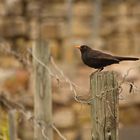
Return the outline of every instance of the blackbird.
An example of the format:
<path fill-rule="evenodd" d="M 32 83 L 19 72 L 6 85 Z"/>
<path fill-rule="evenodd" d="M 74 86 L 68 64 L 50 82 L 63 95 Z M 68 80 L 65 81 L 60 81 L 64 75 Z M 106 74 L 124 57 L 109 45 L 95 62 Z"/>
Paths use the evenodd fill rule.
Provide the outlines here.
<path fill-rule="evenodd" d="M 100 71 L 104 69 L 105 66 L 106 68 L 106 66 L 118 63 L 121 61 L 134 61 L 139 60 L 139 58 L 131 57 L 124 57 L 111 55 L 97 50 L 92 49 L 86 45 L 82 45 L 80 46 L 76 46 L 76 48 L 79 48 L 81 52 L 81 57 L 84 63 L 85 64 L 89 66 L 90 67 L 97 69 L 101 70 Z"/>

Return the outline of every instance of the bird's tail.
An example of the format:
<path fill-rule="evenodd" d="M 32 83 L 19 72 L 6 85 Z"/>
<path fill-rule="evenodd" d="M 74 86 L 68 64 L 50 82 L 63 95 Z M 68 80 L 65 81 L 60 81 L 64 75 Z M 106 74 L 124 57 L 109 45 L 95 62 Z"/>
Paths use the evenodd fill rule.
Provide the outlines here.
<path fill-rule="evenodd" d="M 125 57 L 115 56 L 115 58 L 121 61 L 133 61 L 140 60 L 140 58 L 132 57 Z"/>

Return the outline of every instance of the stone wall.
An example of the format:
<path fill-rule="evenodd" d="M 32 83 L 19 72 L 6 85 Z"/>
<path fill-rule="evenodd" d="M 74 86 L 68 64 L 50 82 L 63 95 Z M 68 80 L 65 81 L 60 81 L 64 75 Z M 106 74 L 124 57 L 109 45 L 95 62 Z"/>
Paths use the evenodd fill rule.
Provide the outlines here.
<path fill-rule="evenodd" d="M 95 3 L 92 3 L 92 0 L 75 0 L 70 8 L 66 0 L 0 0 L 0 40 L 2 43 L 4 39 L 14 51 L 18 51 L 22 54 L 26 53 L 26 48 L 31 47 L 32 45 L 32 41 L 38 37 L 38 32 L 41 31 L 41 35 L 43 39 L 48 40 L 52 48 L 53 56 L 61 60 L 65 58 L 67 63 L 74 60 L 77 56 L 74 51 L 73 45 L 80 43 L 85 43 L 92 44 L 93 47 L 111 51 L 114 53 L 126 55 L 139 55 L 140 51 L 140 46 L 139 48 L 140 40 L 140 0 L 103 0 L 100 13 L 100 24 L 96 27 L 100 27 L 97 29 L 95 29 Z M 53 113 L 54 121 L 58 128 L 68 139 L 73 140 L 90 140 L 90 105 L 82 105 L 78 103 L 74 100 L 70 91 L 68 87 L 64 84 L 58 87 L 56 83 L 53 86 L 53 91 L 54 115 Z M 80 68 L 79 72 L 72 72 L 69 67 L 66 71 L 70 71 L 72 75 L 72 79 L 79 83 L 80 87 L 85 87 L 88 89 L 89 80 L 85 71 L 85 69 Z M 137 123 L 139 119 L 140 113 L 138 112 L 139 108 L 135 110 L 135 105 L 132 105 L 133 113 L 127 110 L 127 119 L 122 111 L 120 114 L 121 123 L 126 122 L 123 124 L 130 124 Z M 24 140 L 28 139 L 32 139 L 33 134 L 31 133 L 33 128 L 28 127 L 32 125 L 27 121 L 23 122 L 20 126 L 21 128 L 22 124 L 26 131 L 19 134 L 20 138 Z M 13 85 L 10 88 L 17 87 L 18 79 L 15 83 L 11 80 Z M 0 55 L 0 64 L 6 60 L 2 59 L 3 51 Z M 30 97 L 29 104 L 33 105 L 32 96 Z M 99 33 L 96 39 L 94 39 L 95 31 Z M 55 140 L 59 140 L 60 139 L 56 133 L 55 136 Z M 136 118 L 130 115 L 137 113 Z M 10 66 L 13 65 L 14 61 L 10 62 Z M 137 78 L 138 73 L 134 72 Z M 20 65 L 16 64 L 14 65 L 17 67 Z M 17 92 L 18 96 L 22 95 Z M 41 25 L 39 29 L 37 25 Z M 125 106 L 122 110 L 126 110 Z M 39 16 L 41 18 L 38 22 Z M 132 97 L 129 99 L 132 100 Z M 19 75 L 16 77 L 20 77 Z M 15 77 L 12 79 L 16 79 Z M 14 93 L 16 92 L 14 89 Z M 26 102 L 27 105 L 27 99 Z"/>
<path fill-rule="evenodd" d="M 90 0 L 84 0 L 86 1 L 78 0 L 74 1 L 71 5 L 71 7 L 69 7 L 68 1 L 60 0 L 52 0 L 54 1 L 45 0 L 38 1 L 32 0 L 16 0 L 12 1 L 8 0 L 0 0 L 0 36 L 5 39 L 15 48 L 30 46 L 32 41 L 35 37 L 38 29 L 36 25 L 38 19 L 40 16 L 41 28 L 41 34 L 44 39 L 49 41 L 53 49 L 54 55 L 58 57 L 64 54 L 59 54 L 63 48 L 66 52 L 65 52 L 70 59 L 74 56 L 70 55 L 70 57 L 67 52 L 73 53 L 72 45 L 78 43 L 85 43 L 92 44 L 93 47 L 97 48 L 106 49 L 119 54 L 125 54 L 127 55 L 136 54 L 138 55 L 140 51 L 139 47 L 140 39 L 139 41 L 140 31 L 140 1 L 138 0 L 114 1 L 110 0 L 110 1 L 102 0 L 101 12 L 99 13 L 100 19 L 98 29 L 94 28 L 95 17 L 96 10 L 95 12 L 96 5 Z M 98 38 L 94 39 L 94 34 L 97 29 L 99 33 Z"/>

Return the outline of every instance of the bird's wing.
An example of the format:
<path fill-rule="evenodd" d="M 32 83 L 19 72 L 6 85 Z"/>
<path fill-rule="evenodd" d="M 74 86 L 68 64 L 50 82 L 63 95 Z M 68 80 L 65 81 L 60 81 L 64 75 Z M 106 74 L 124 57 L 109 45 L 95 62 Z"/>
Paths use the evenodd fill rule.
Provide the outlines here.
<path fill-rule="evenodd" d="M 96 60 L 102 62 L 106 62 L 107 61 L 111 63 L 119 63 L 120 61 L 120 60 L 116 58 L 109 54 L 105 53 L 95 50 L 93 52 L 89 52 L 88 55 L 88 59 L 91 59 L 95 61 Z"/>

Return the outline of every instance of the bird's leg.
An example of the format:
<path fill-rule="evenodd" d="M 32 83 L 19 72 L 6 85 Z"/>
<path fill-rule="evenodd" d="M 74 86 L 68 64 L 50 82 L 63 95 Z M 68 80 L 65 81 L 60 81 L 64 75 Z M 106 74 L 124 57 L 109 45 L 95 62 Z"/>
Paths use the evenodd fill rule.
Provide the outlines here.
<path fill-rule="evenodd" d="M 105 68 L 101 67 L 103 68 L 98 69 L 98 72 L 100 72 Z"/>
<path fill-rule="evenodd" d="M 103 67 L 99 69 L 94 72 L 93 73 L 93 74 L 101 72 L 104 68 Z"/>

